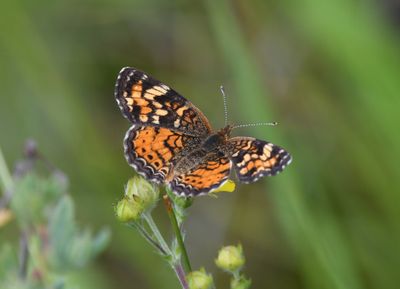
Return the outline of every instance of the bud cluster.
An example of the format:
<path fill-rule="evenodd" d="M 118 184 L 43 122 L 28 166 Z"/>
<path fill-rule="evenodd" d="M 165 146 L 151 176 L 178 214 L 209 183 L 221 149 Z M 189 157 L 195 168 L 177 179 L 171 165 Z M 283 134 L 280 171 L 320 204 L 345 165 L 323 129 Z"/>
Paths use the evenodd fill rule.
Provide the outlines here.
<path fill-rule="evenodd" d="M 115 208 L 116 214 L 120 221 L 125 222 L 135 221 L 139 219 L 143 213 L 150 211 L 153 209 L 159 198 L 159 190 L 154 186 L 141 177 L 132 177 L 128 182 L 125 189 L 125 194 L 123 199 L 119 201 Z"/>

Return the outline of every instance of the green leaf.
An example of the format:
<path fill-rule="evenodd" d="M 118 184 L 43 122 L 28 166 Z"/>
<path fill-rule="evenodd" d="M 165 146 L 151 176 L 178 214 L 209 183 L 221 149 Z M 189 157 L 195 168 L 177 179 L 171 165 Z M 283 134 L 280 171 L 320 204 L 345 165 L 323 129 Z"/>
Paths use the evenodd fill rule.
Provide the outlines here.
<path fill-rule="evenodd" d="M 63 271 L 81 268 L 86 265 L 89 261 L 105 248 L 110 238 L 110 233 L 108 230 L 104 229 L 98 233 L 94 238 L 89 230 L 79 231 L 74 220 L 74 206 L 71 198 L 66 195 L 60 199 L 50 219 L 49 226 L 50 250 L 50 263 L 57 270 Z"/>
<path fill-rule="evenodd" d="M 75 225 L 73 218 L 74 214 L 74 208 L 72 200 L 69 196 L 64 196 L 59 201 L 51 216 L 50 221 L 48 226 L 51 249 L 50 259 L 50 263 L 56 268 L 61 270 L 69 268 L 73 265 L 74 261 L 70 260 L 71 254 L 71 248 L 74 241 L 73 239 L 75 230 L 76 230 Z"/>
<path fill-rule="evenodd" d="M 24 176 L 20 179 L 16 181 L 15 188 L 11 202 L 11 207 L 16 216 L 20 226 L 24 228 L 33 224 L 43 223 L 50 206 L 53 205 L 56 200 L 61 194 L 65 192 L 66 187 L 58 177 L 54 175 L 48 178 L 44 178 L 32 173 Z"/>
<path fill-rule="evenodd" d="M 94 236 L 91 242 L 92 246 L 92 251 L 91 255 L 94 257 L 95 256 L 104 250 L 109 243 L 111 236 L 111 232 L 108 228 L 104 228 Z"/>

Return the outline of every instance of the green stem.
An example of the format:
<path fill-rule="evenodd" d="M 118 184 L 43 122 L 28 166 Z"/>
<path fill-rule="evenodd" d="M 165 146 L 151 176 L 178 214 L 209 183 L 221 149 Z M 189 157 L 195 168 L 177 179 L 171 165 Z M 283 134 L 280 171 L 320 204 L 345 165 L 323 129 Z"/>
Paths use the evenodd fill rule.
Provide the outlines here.
<path fill-rule="evenodd" d="M 234 279 L 239 280 L 240 278 L 240 270 L 234 270 L 236 271 L 232 272 L 232 274 L 234 278 Z"/>
<path fill-rule="evenodd" d="M 11 191 L 13 184 L 12 178 L 4 158 L 1 148 L 0 149 L 0 183 L 2 184 L 4 192 L 6 193 Z"/>
<path fill-rule="evenodd" d="M 189 287 L 186 279 L 186 275 L 184 270 L 180 262 L 178 261 L 174 266 L 173 264 L 174 270 L 178 278 L 183 289 L 188 289 Z"/>
<path fill-rule="evenodd" d="M 167 212 L 171 222 L 171 224 L 175 233 L 177 239 L 178 245 L 179 246 L 182 253 L 184 266 L 185 266 L 185 270 L 188 272 L 192 272 L 192 268 L 190 262 L 183 239 L 180 228 L 178 224 L 176 216 L 173 207 L 169 198 L 167 194 L 164 197 L 164 202 L 167 209 Z"/>
<path fill-rule="evenodd" d="M 142 225 L 135 222 L 132 222 L 127 224 L 128 226 L 137 229 L 140 234 L 143 237 L 156 249 L 163 255 L 166 256 L 167 254 L 167 253 L 161 245 L 155 241 L 145 229 Z"/>
<path fill-rule="evenodd" d="M 157 240 L 162 248 L 166 253 L 168 256 L 172 256 L 172 253 L 168 245 L 165 241 L 159 230 L 157 226 L 152 218 L 150 213 L 144 213 L 143 216 L 151 230 Z"/>

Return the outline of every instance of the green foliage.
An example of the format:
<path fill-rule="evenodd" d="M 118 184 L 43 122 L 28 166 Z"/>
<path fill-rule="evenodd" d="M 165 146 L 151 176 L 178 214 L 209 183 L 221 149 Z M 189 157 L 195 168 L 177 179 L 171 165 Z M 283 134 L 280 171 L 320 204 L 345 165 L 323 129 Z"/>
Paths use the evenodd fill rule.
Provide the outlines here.
<path fill-rule="evenodd" d="M 5 242 L 0 248 L 0 280 L 2 280 L 3 284 L 9 284 L 14 280 L 18 279 L 18 273 L 16 269 L 17 267 L 18 269 L 17 254 L 15 248 L 11 247 L 13 246 Z"/>
<path fill-rule="evenodd" d="M 11 182 L 9 187 L 11 199 L 6 198 L 2 199 L 3 206 L 9 204 L 12 213 L 15 217 L 20 232 L 19 241 L 15 240 L 15 244 L 6 243 L 0 246 L 0 288 L 32 289 L 55 288 L 71 289 L 76 288 L 76 284 L 68 279 L 68 274 L 84 267 L 100 253 L 105 249 L 110 237 L 110 230 L 103 229 L 93 237 L 89 230 L 82 231 L 76 224 L 75 219 L 74 204 L 71 198 L 67 193 L 66 178 L 56 170 L 47 176 L 38 173 L 33 164 L 40 160 L 28 155 L 27 160 L 18 163 L 19 167 L 25 166 Z M 8 174 L 6 164 L 0 160 L 0 167 L 5 173 L 0 178 L 3 184 L 4 176 Z M 8 207 L 1 207 L 0 210 L 7 211 Z"/>
<path fill-rule="evenodd" d="M 48 218 L 50 213 L 49 210 L 66 190 L 65 185 L 60 181 L 56 175 L 52 175 L 48 178 L 42 178 L 32 172 L 16 180 L 12 199 L 11 200 L 11 207 L 21 227 L 26 228 L 33 225 L 37 225 L 43 223 Z"/>
<path fill-rule="evenodd" d="M 84 266 L 104 249 L 108 243 L 109 237 L 109 231 L 104 229 L 95 236 L 92 236 L 89 230 L 79 231 L 74 219 L 74 205 L 71 198 L 68 196 L 63 196 L 58 202 L 49 220 L 48 228 L 50 248 L 49 253 L 49 262 L 56 270 L 65 271 L 78 269 Z"/>

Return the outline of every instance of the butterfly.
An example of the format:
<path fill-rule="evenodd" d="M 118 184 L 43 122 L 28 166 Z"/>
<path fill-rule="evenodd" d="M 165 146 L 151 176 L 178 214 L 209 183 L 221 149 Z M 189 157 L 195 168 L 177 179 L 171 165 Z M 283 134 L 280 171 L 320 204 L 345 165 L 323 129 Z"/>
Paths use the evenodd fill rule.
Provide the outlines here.
<path fill-rule="evenodd" d="M 235 171 L 240 182 L 247 183 L 252 183 L 264 176 L 272 176 L 282 171 L 291 161 L 291 157 L 287 151 L 269 142 L 249 137 L 229 137 L 234 126 L 228 125 L 218 131 L 214 131 L 204 114 L 188 100 L 171 88 L 143 72 L 131 67 L 125 67 L 119 73 L 115 87 L 115 97 L 122 113 L 132 124 L 124 139 L 124 151 L 127 162 L 140 174 L 150 181 L 160 184 L 166 184 L 176 195 L 188 197 L 207 194 L 223 185 L 229 178 L 231 171 Z"/>

